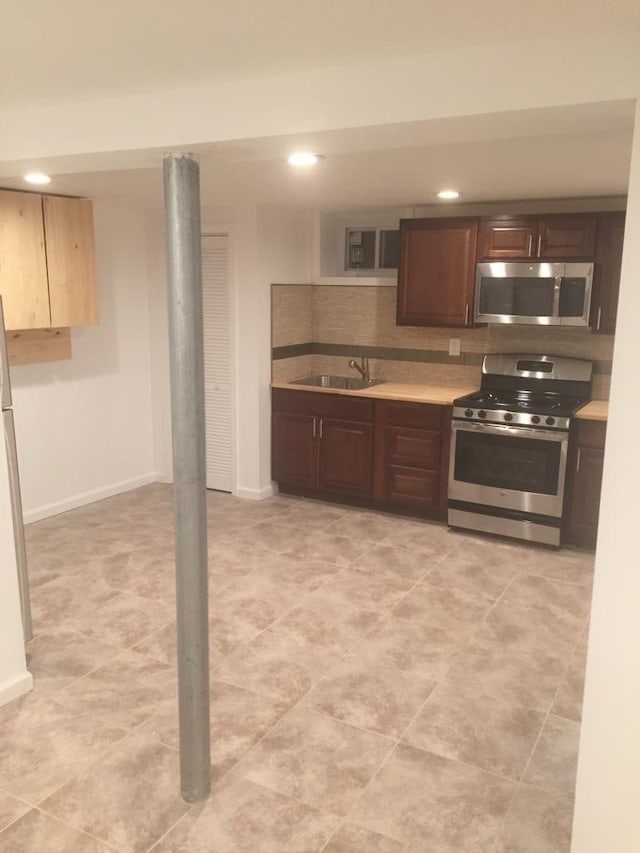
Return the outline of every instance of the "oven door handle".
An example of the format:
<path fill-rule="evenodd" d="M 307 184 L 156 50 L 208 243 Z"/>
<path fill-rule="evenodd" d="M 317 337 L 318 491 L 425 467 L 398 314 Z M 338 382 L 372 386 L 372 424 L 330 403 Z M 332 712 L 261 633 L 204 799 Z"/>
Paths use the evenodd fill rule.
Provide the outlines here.
<path fill-rule="evenodd" d="M 523 437 L 542 440 L 550 440 L 559 442 L 568 441 L 568 434 L 563 431 L 556 431 L 498 424 L 482 423 L 472 423 L 454 420 L 452 423 L 452 430 L 458 431 L 481 432 L 487 434 L 509 435 L 515 437 Z"/>

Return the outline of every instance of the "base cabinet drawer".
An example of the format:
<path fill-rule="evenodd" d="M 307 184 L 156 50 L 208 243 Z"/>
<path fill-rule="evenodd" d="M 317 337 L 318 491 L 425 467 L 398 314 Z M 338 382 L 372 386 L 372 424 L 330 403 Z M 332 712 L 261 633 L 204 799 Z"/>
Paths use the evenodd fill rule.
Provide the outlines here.
<path fill-rule="evenodd" d="M 424 468 L 433 470 L 439 468 L 441 436 L 440 432 L 392 426 L 387 428 L 386 437 L 386 460 L 392 464 Z"/>
<path fill-rule="evenodd" d="M 434 509 L 439 506 L 440 478 L 440 473 L 435 471 L 426 471 L 421 469 L 394 465 L 388 465 L 386 473 L 386 500 L 393 504 Z"/>

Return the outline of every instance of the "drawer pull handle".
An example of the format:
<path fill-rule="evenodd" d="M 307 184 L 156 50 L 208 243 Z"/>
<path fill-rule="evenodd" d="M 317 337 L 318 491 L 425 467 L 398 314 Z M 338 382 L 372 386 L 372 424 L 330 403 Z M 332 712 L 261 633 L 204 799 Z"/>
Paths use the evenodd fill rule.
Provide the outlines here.
<path fill-rule="evenodd" d="M 601 326 L 601 321 L 602 307 L 599 307 L 598 310 L 597 314 L 596 327 L 596 331 L 599 331 Z"/>
<path fill-rule="evenodd" d="M 527 253 L 529 258 L 532 254 L 533 242 L 533 236 L 532 232 L 529 236 L 528 251 Z"/>
<path fill-rule="evenodd" d="M 317 419 L 314 415 L 313 419 L 312 436 L 315 439 L 317 436 Z"/>
<path fill-rule="evenodd" d="M 581 448 L 578 449 L 576 464 L 576 472 L 580 472 L 581 454 Z"/>

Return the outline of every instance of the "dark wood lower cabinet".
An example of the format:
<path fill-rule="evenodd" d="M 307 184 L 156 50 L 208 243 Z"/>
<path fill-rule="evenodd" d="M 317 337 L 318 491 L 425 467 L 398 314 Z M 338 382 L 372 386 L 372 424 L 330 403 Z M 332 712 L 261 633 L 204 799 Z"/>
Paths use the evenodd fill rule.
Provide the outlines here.
<path fill-rule="evenodd" d="M 447 406 L 398 402 L 376 401 L 375 486 L 374 493 L 377 499 L 398 508 L 417 509 L 436 517 L 446 517 L 449 441 L 451 417 L 451 408 Z"/>
<path fill-rule="evenodd" d="M 314 431 L 314 417 L 308 415 L 286 412 L 274 412 L 273 417 L 272 444 L 272 462 L 274 475 L 280 481 L 303 487 L 312 488 L 316 485 L 317 473 L 317 452 Z"/>
<path fill-rule="evenodd" d="M 273 476 L 283 490 L 312 496 L 351 500 L 358 503 L 434 518 L 446 518 L 448 462 L 451 408 L 444 406 L 387 401 L 310 392 L 273 389 Z"/>
<path fill-rule="evenodd" d="M 570 544 L 593 549 L 596 544 L 603 470 L 606 424 L 601 422 L 577 420 L 573 446 L 569 460 L 570 481 L 567 511 L 568 519 L 567 538 Z"/>
<path fill-rule="evenodd" d="M 335 420 L 322 418 L 318 428 L 319 442 L 318 485 L 320 489 L 364 497 L 371 496 L 373 435 L 373 426 L 369 424 Z"/>
<path fill-rule="evenodd" d="M 273 393 L 272 448 L 272 475 L 284 490 L 291 489 L 304 492 L 368 499 L 372 490 L 373 415 L 373 401 L 363 398 L 276 389 Z"/>

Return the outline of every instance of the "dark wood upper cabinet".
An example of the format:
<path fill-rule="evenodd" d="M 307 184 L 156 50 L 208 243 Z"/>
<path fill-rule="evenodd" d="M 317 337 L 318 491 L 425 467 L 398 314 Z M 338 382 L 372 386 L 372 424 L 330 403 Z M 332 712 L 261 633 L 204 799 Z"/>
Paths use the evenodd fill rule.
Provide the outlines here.
<path fill-rule="evenodd" d="M 400 251 L 397 300 L 397 323 L 403 325 L 463 327 L 472 325 L 475 269 L 478 229 L 478 219 L 451 218 L 447 219 L 410 219 L 400 221 Z"/>
<path fill-rule="evenodd" d="M 616 325 L 625 222 L 625 211 L 600 213 L 597 236 L 593 290 L 591 306 L 591 325 L 594 332 L 606 334 L 614 334 Z"/>
<path fill-rule="evenodd" d="M 506 218 L 486 219 L 482 220 L 478 248 L 478 257 L 488 259 L 527 259 L 532 258 L 537 247 L 538 229 L 538 221 L 536 217 L 522 217 L 520 218 Z"/>
<path fill-rule="evenodd" d="M 544 216 L 504 217 L 482 219 L 478 251 L 478 259 L 554 259 L 559 260 L 580 258 L 589 260 L 595 256 L 597 214 L 556 214 Z"/>
<path fill-rule="evenodd" d="M 597 219 L 597 214 L 577 214 L 575 215 L 554 215 L 539 218 L 537 256 L 542 259 L 561 259 L 580 258 L 589 259 L 594 257 Z"/>

